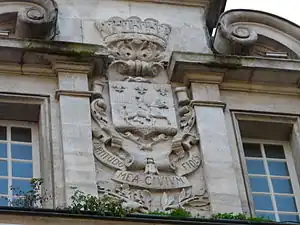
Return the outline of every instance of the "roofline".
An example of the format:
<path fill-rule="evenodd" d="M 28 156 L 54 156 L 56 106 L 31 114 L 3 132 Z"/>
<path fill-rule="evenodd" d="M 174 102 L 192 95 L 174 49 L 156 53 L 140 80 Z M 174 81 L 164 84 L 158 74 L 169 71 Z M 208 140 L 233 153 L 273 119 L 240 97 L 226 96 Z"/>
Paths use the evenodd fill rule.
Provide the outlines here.
<path fill-rule="evenodd" d="M 278 15 L 270 13 L 265 11 L 250 9 L 230 9 L 232 10 L 223 11 L 219 17 L 220 18 L 224 15 L 228 13 L 237 11 L 238 12 L 242 11 L 243 12 L 251 12 L 264 14 L 270 16 L 271 16 L 277 19 L 282 20 L 285 22 L 289 23 L 294 26 L 300 28 L 300 25 L 299 25 L 292 21 Z"/>
<path fill-rule="evenodd" d="M 211 2 L 208 9 L 206 17 L 206 24 L 208 28 L 210 34 L 211 34 L 214 28 L 215 28 L 220 16 L 224 11 L 226 6 L 227 0 L 211 0 Z"/>

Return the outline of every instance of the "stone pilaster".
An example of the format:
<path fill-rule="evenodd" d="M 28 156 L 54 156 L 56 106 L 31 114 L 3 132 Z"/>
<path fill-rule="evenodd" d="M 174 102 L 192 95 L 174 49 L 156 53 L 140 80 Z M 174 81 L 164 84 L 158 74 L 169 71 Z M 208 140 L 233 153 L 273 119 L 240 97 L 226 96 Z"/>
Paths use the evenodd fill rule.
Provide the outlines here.
<path fill-rule="evenodd" d="M 223 111 L 226 104 L 220 101 L 220 96 L 218 84 L 214 83 L 192 83 L 191 85 L 193 100 L 193 104 L 195 108 L 197 125 L 203 157 L 203 164 L 206 182 L 211 204 L 212 213 L 225 212 L 240 212 L 242 211 L 236 176 L 233 165 L 233 160 L 227 134 L 224 113 Z"/>
<path fill-rule="evenodd" d="M 64 160 L 65 192 L 66 192 L 67 204 L 70 204 L 70 197 L 74 192 L 73 187 L 77 187 L 80 190 L 88 194 L 96 195 L 97 193 L 95 168 L 93 152 L 91 125 L 90 102 L 90 93 L 88 90 L 88 73 L 91 65 L 86 64 L 67 62 L 55 62 L 55 69 L 58 75 L 58 81 L 59 90 L 57 90 L 56 94 L 60 107 L 61 130 L 62 138 L 62 144 Z"/>

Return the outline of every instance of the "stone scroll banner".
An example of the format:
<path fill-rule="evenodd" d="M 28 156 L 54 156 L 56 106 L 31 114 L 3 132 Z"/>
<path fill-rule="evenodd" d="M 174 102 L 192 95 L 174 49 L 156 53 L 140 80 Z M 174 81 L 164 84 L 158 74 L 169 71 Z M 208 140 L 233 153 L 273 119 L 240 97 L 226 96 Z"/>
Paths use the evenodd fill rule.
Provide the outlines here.
<path fill-rule="evenodd" d="M 185 176 L 183 175 L 189 174 L 193 172 L 197 169 L 198 169 L 201 164 L 201 158 L 200 153 L 197 148 L 193 149 L 194 150 L 189 151 L 189 157 L 186 159 L 179 162 L 175 165 L 176 171 L 176 175 L 181 176 Z"/>
<path fill-rule="evenodd" d="M 188 187 L 192 186 L 191 185 L 188 180 L 184 177 L 176 176 L 167 176 L 148 174 L 142 173 L 138 173 L 126 171 L 117 171 L 112 179 L 113 180 L 120 183 L 124 183 L 133 186 L 149 189 L 163 190 L 172 189 L 178 189 Z"/>
<path fill-rule="evenodd" d="M 112 168 L 120 170 L 125 170 L 125 162 L 117 156 L 106 150 L 100 142 L 96 143 L 98 142 L 94 141 L 94 154 L 97 159 L 104 164 Z"/>

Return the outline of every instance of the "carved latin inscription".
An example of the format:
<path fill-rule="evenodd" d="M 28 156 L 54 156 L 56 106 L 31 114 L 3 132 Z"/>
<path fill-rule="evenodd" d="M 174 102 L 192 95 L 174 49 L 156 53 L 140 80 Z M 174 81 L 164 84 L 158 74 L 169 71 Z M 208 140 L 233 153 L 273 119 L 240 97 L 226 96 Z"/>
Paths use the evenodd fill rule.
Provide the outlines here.
<path fill-rule="evenodd" d="M 190 187 L 191 185 L 188 180 L 184 177 L 174 176 L 166 176 L 156 175 L 141 173 L 137 173 L 125 171 L 118 171 L 112 179 L 118 182 L 128 184 L 130 185 L 148 189 L 166 190 L 167 189 L 175 189 L 187 187 Z"/>

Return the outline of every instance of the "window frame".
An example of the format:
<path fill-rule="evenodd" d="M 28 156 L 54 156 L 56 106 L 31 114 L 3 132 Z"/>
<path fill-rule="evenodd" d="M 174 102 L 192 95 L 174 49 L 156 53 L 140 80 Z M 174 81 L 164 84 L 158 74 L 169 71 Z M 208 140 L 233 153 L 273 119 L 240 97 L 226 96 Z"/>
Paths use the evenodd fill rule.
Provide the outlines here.
<path fill-rule="evenodd" d="M 6 159 L 8 163 L 8 177 L 7 175 L 8 183 L 8 193 L 7 195 L 10 200 L 13 196 L 12 191 L 10 187 L 12 184 L 12 166 L 11 147 L 11 143 L 19 143 L 26 144 L 26 142 L 11 141 L 11 127 L 26 128 L 30 128 L 31 130 L 31 136 L 32 156 L 32 160 L 33 178 L 40 178 L 41 174 L 40 154 L 39 145 L 39 140 L 38 123 L 34 122 L 30 122 L 13 120 L 0 120 L 0 126 L 4 126 L 8 128 L 6 131 L 7 133 L 7 140 L 0 140 L 0 143 L 10 143 L 8 146 L 7 151 L 7 159 Z M 7 196 L 2 194 L 1 194 L 0 196 Z M 27 178 L 23 180 L 28 180 L 28 178 Z"/>
<path fill-rule="evenodd" d="M 241 160 L 244 177 L 246 185 L 247 195 L 248 197 L 250 210 L 252 215 L 255 216 L 256 212 L 254 205 L 252 191 L 250 185 L 250 178 L 247 167 L 246 162 L 246 158 L 243 147 L 243 143 L 248 143 L 259 144 L 260 148 L 264 148 L 263 145 L 269 144 L 278 145 L 282 145 L 284 150 L 287 165 L 291 184 L 293 190 L 293 194 L 292 194 L 295 198 L 295 202 L 297 210 L 298 211 L 294 213 L 290 212 L 281 213 L 288 215 L 293 215 L 297 214 L 300 221 L 300 203 L 299 199 L 300 195 L 300 188 L 299 181 L 297 175 L 293 157 L 292 152 L 290 145 L 288 141 L 281 141 L 271 140 L 259 139 L 241 138 L 241 151 L 240 152 L 243 160 Z M 275 215 L 276 221 L 279 222 L 279 212 L 277 208 L 276 208 L 272 211 Z M 269 189 L 270 187 L 269 180 L 271 175 L 267 174 L 268 183 Z M 272 187 L 269 192 L 271 196 L 274 194 Z M 265 165 L 265 159 L 267 158 L 263 154 L 262 158 Z M 274 198 L 272 196 L 272 205 L 274 206 Z M 281 195 L 278 192 L 277 195 Z M 256 210 L 259 211 L 264 211 L 262 210 Z"/>

